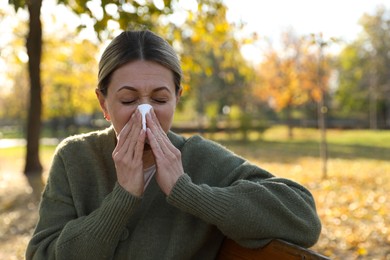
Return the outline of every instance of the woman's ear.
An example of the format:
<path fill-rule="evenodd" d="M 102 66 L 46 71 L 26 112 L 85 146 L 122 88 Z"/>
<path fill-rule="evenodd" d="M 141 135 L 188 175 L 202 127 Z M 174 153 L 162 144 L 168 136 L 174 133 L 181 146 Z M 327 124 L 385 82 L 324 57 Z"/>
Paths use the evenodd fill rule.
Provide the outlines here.
<path fill-rule="evenodd" d="M 176 99 L 176 106 L 178 104 L 182 95 L 183 87 L 180 87 L 178 91 L 177 90 Z"/>
<path fill-rule="evenodd" d="M 108 111 L 106 107 L 106 98 L 103 94 L 99 89 L 96 89 L 95 92 L 99 102 L 101 108 L 103 112 L 104 118 L 108 121 L 110 121 L 110 117 Z"/>

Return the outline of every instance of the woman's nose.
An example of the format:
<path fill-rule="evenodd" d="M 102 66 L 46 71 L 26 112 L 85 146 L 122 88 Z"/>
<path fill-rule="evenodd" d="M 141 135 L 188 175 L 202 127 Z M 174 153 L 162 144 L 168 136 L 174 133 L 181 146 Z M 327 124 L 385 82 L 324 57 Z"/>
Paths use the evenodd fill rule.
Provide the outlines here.
<path fill-rule="evenodd" d="M 148 97 L 143 97 L 139 99 L 138 104 L 139 105 L 146 104 L 151 105 L 150 98 Z"/>

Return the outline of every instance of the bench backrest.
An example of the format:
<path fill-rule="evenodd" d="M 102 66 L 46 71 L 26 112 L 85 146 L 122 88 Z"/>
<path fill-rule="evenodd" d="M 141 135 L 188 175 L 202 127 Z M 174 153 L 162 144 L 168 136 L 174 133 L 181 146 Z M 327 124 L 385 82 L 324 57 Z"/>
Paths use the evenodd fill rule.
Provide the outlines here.
<path fill-rule="evenodd" d="M 230 239 L 225 239 L 222 245 L 218 255 L 217 260 L 249 260 L 266 259 L 288 260 L 301 259 L 310 260 L 330 260 L 330 258 L 324 256 L 317 253 L 313 251 L 281 240 L 275 239 L 262 248 L 255 249 L 251 249 L 245 248 Z"/>

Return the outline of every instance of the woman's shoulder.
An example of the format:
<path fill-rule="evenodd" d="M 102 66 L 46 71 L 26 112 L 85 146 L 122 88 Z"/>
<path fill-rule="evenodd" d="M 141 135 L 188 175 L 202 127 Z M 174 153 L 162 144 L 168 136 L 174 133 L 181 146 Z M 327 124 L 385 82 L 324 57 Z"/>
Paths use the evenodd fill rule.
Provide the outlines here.
<path fill-rule="evenodd" d="M 115 133 L 112 127 L 110 127 L 103 130 L 97 130 L 86 133 L 77 134 L 77 135 L 70 136 L 61 141 L 57 147 L 57 151 L 67 150 L 82 149 L 86 147 L 98 147 L 102 146 L 106 147 L 115 145 Z"/>
<path fill-rule="evenodd" d="M 186 137 L 170 132 L 169 137 L 172 142 L 177 148 L 181 150 L 182 153 L 193 153 L 204 156 L 210 156 L 214 157 L 218 155 L 223 157 L 228 156 L 238 157 L 241 159 L 239 155 L 236 154 L 221 144 L 214 141 L 206 138 L 199 135 L 193 135 Z"/>
<path fill-rule="evenodd" d="M 225 148 L 221 145 L 211 140 L 205 138 L 199 135 L 194 134 L 196 135 L 186 136 L 180 135 L 171 131 L 168 134 L 168 136 L 171 141 L 176 147 L 180 149 L 187 146 L 201 146 L 204 148 L 208 147 L 212 147 Z"/>

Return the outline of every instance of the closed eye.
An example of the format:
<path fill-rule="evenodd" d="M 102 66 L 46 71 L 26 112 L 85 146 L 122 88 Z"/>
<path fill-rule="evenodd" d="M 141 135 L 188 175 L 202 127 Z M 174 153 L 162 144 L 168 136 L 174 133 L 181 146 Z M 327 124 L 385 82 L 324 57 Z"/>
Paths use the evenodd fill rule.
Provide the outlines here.
<path fill-rule="evenodd" d="M 124 100 L 126 101 L 122 101 L 120 102 L 124 105 L 129 105 L 133 104 L 138 100 Z"/>
<path fill-rule="evenodd" d="M 153 101 L 157 103 L 162 104 L 166 103 L 168 101 L 165 99 L 153 99 Z"/>

